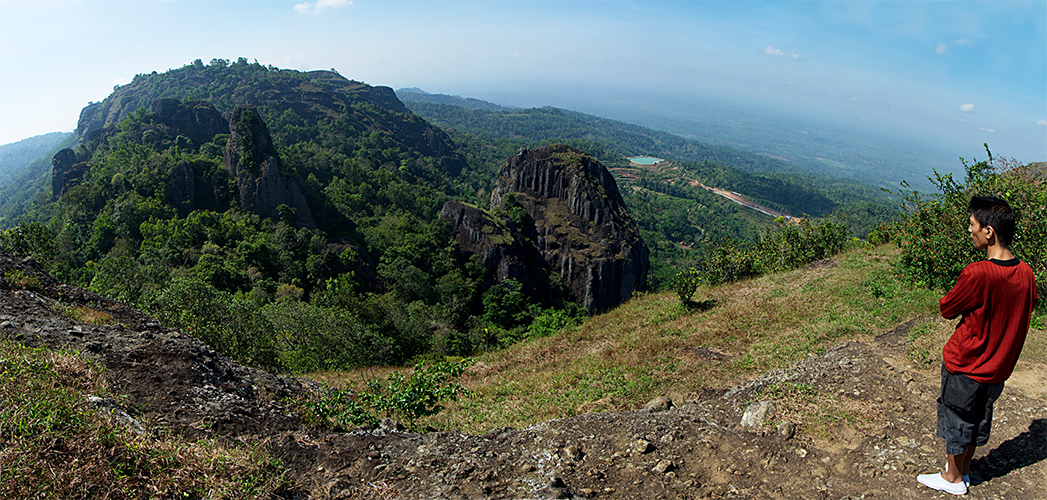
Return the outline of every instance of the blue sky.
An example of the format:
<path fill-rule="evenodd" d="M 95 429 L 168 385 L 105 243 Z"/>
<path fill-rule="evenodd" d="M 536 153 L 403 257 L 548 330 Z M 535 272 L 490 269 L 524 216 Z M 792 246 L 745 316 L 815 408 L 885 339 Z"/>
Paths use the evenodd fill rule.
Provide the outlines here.
<path fill-rule="evenodd" d="M 570 108 L 571 96 L 584 95 L 590 99 L 630 92 L 697 100 L 717 99 L 789 107 L 826 120 L 858 120 L 931 135 L 962 145 L 989 143 L 995 153 L 1025 161 L 1047 160 L 1047 2 L 940 2 L 586 1 L 498 1 L 318 0 L 314 1 L 218 0 L 0 0 L 0 145 L 45 132 L 73 130 L 82 106 L 105 98 L 116 85 L 129 82 L 135 74 L 181 67 L 195 59 L 245 59 L 289 69 L 336 69 L 344 76 L 374 85 L 421 88 L 430 92 L 462 95 L 522 106 L 555 105 Z"/>

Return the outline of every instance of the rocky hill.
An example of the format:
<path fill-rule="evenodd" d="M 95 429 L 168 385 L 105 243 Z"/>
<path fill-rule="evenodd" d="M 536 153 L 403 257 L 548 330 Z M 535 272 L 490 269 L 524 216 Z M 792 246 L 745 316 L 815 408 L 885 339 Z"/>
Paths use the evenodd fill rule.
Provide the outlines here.
<path fill-rule="evenodd" d="M 128 396 L 107 405 L 129 425 L 139 425 L 151 436 L 171 432 L 190 438 L 209 437 L 230 441 L 261 442 L 291 470 L 294 486 L 285 492 L 288 498 L 348 499 L 367 498 L 427 499 L 434 498 L 658 498 L 903 499 L 942 498 L 916 484 L 915 474 L 941 468 L 941 442 L 933 436 L 933 398 L 939 380 L 936 370 L 913 364 L 906 351 L 912 328 L 938 318 L 915 318 L 864 342 L 843 343 L 787 369 L 775 371 L 736 386 L 707 392 L 694 401 L 654 400 L 645 408 L 621 413 L 588 414 L 539 424 L 523 429 L 499 428 L 478 436 L 459 432 L 409 433 L 393 422 L 340 434 L 308 426 L 295 416 L 283 399 L 309 389 L 309 381 L 279 377 L 242 367 L 182 333 L 163 326 L 134 309 L 75 287 L 64 286 L 38 269 L 34 261 L 2 253 L 0 261 L 0 337 L 32 345 L 80 350 L 104 364 L 109 384 Z M 976 458 L 971 498 L 1030 500 L 1043 498 L 1047 464 L 1047 366 L 1022 362 L 998 404 L 991 443 Z M 772 426 L 775 407 L 803 403 L 804 393 L 774 397 L 774 390 L 793 385 L 834 396 L 845 413 L 863 412 L 869 419 L 828 421 L 826 434 L 800 437 L 791 426 Z M 62 313 L 72 307 L 84 307 L 110 314 L 109 325 L 80 324 Z M 832 272 L 829 264 L 811 269 L 814 274 Z M 6 277 L 32 278 L 15 282 Z"/>
<path fill-rule="evenodd" d="M 206 66 L 201 62 L 164 73 L 138 74 L 130 84 L 118 88 L 102 102 L 90 104 L 81 111 L 77 131 L 82 145 L 96 140 L 140 108 L 148 109 L 159 99 L 210 102 L 220 113 L 228 113 L 237 105 L 252 105 L 261 109 L 262 118 L 268 122 L 281 120 L 297 126 L 328 120 L 333 122 L 340 118 L 347 122 L 348 128 L 334 133 L 342 138 L 358 139 L 360 135 L 375 132 L 388 144 L 409 155 L 439 158 L 443 168 L 453 172 L 462 168 L 462 160 L 454 151 L 454 145 L 444 134 L 409 112 L 391 89 L 350 80 L 330 71 L 297 72 L 251 64 L 242 59 L 234 63 L 222 60 L 214 60 Z M 290 132 L 278 138 L 288 143 L 294 142 Z"/>

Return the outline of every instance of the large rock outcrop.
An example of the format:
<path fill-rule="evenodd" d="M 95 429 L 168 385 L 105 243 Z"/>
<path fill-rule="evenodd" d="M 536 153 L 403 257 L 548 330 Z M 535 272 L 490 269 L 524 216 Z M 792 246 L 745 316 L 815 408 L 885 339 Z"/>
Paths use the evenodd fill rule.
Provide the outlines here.
<path fill-rule="evenodd" d="M 176 99 L 165 98 L 154 101 L 151 108 L 154 118 L 159 125 L 165 128 L 166 135 L 173 136 L 183 135 L 190 139 L 192 145 L 198 146 L 213 139 L 216 135 L 228 132 L 228 122 L 222 115 L 211 103 L 203 101 L 191 101 L 184 104 Z"/>
<path fill-rule="evenodd" d="M 293 211 L 294 224 L 306 227 L 316 226 L 301 183 L 294 175 L 280 171 L 281 163 L 267 127 L 253 106 L 237 106 L 229 116 L 229 137 L 225 154 L 225 166 L 236 179 L 241 209 L 268 218 L 281 218 L 282 206 Z"/>
<path fill-rule="evenodd" d="M 237 105 L 265 106 L 268 121 L 291 111 L 290 119 L 312 122 L 342 119 L 338 128 L 340 139 L 359 140 L 376 132 L 383 149 L 396 149 L 412 158 L 427 157 L 436 161 L 438 168 L 456 177 L 466 163 L 446 133 L 410 112 L 390 88 L 370 85 L 345 78 L 332 71 L 301 72 L 268 68 L 241 60 L 229 67 L 228 62 L 212 61 L 213 65 L 191 65 L 161 74 L 137 74 L 132 83 L 119 87 L 102 102 L 91 103 L 82 110 L 77 127 L 79 143 L 86 144 L 105 138 L 106 133 L 139 108 L 151 106 L 154 113 L 170 116 L 172 122 L 186 121 L 186 109 L 198 123 L 205 124 L 216 116 L 198 108 L 199 100 L 212 102 L 220 114 L 228 113 Z M 191 137 L 197 146 L 210 139 L 189 134 L 182 134 Z M 173 101 L 185 101 L 185 109 L 178 108 Z M 216 133 L 227 133 L 224 128 Z"/>
<path fill-rule="evenodd" d="M 532 150 L 522 149 L 501 168 L 497 185 L 491 195 L 491 211 L 509 213 L 522 208 L 527 213 L 518 229 L 513 223 L 500 222 L 490 213 L 452 201 L 444 206 L 440 216 L 451 223 L 456 239 L 464 250 L 477 254 L 484 263 L 490 279 L 500 280 L 515 276 L 536 265 L 546 270 L 546 275 L 556 277 L 570 290 L 576 302 L 594 313 L 609 310 L 631 297 L 634 292 L 643 289 L 649 265 L 649 252 L 625 206 L 612 175 L 602 164 L 582 151 L 563 145 L 554 145 Z"/>

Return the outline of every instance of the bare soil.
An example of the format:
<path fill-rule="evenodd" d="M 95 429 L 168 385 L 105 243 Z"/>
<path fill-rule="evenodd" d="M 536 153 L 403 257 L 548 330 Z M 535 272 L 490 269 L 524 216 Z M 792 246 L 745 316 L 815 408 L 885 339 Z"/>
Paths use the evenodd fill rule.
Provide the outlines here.
<path fill-rule="evenodd" d="M 546 422 L 523 429 L 494 429 L 482 436 L 455 432 L 409 433 L 390 420 L 379 427 L 340 433 L 310 427 L 301 421 L 284 401 L 316 385 L 310 381 L 269 374 L 239 365 L 188 336 L 165 327 L 136 310 L 79 288 L 61 285 L 31 262 L 0 253 L 0 270 L 17 269 L 39 281 L 28 288 L 0 278 L 0 336 L 36 346 L 81 350 L 105 365 L 117 405 L 154 433 L 172 432 L 188 439 L 207 437 L 264 444 L 291 469 L 297 485 L 285 494 L 291 498 L 353 499 L 360 498 L 643 498 L 894 499 L 950 497 L 918 485 L 914 475 L 943 468 L 943 445 L 934 435 L 939 367 L 913 364 L 906 349 L 913 326 L 939 318 L 916 318 L 862 342 L 840 344 L 789 369 L 772 372 L 741 385 L 706 391 L 698 400 L 620 413 L 590 414 Z M 1021 361 L 996 407 L 992 439 L 975 457 L 970 499 L 1042 500 L 1047 497 L 1047 365 Z M 820 409 L 816 430 L 800 428 L 794 433 L 776 425 L 805 404 L 805 396 L 834 407 Z M 778 409 L 769 413 L 765 424 L 742 428 L 740 419 L 748 406 L 762 399 L 774 401 Z M 73 306 L 111 314 L 112 325 L 92 325 L 75 322 L 68 314 Z"/>

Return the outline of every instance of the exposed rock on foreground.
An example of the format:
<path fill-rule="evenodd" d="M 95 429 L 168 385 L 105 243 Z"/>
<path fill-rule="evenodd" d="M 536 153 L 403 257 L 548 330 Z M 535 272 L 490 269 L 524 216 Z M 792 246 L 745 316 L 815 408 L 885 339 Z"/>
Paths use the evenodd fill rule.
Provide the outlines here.
<path fill-rule="evenodd" d="M 908 322 L 868 343 L 841 344 L 788 370 L 777 371 L 731 389 L 707 392 L 699 401 L 652 404 L 649 410 L 585 415 L 542 423 L 525 429 L 497 429 L 479 436 L 448 432 L 421 435 L 398 431 L 394 425 L 348 433 L 332 433 L 306 427 L 279 400 L 303 389 L 298 381 L 242 367 L 185 335 L 163 327 L 136 310 L 75 287 L 64 287 L 37 269 L 34 263 L 0 252 L 0 277 L 15 268 L 40 280 L 33 290 L 17 289 L 0 278 L 0 336 L 35 345 L 80 349 L 104 363 L 111 384 L 129 395 L 119 404 L 139 409 L 146 432 L 172 431 L 185 436 L 268 442 L 272 453 L 282 458 L 299 483 L 294 498 L 346 499 L 572 498 L 926 499 L 944 497 L 917 485 L 914 475 L 941 468 L 941 443 L 933 435 L 937 368 L 912 367 L 905 351 L 910 329 L 925 318 Z M 971 498 L 1042 500 L 1047 477 L 1047 393 L 1041 385 L 1009 384 L 998 404 L 990 445 L 978 450 Z M 764 387 L 796 383 L 833 396 L 840 406 L 867 408 L 867 418 L 859 422 L 829 422 L 825 435 L 792 437 L 777 433 L 770 417 L 750 431 L 740 427 L 742 414 Z M 110 313 L 118 325 L 81 325 L 56 312 L 59 297 L 64 305 L 82 305 Z M 1022 366 L 1019 370 L 1043 370 L 1042 365 Z"/>

